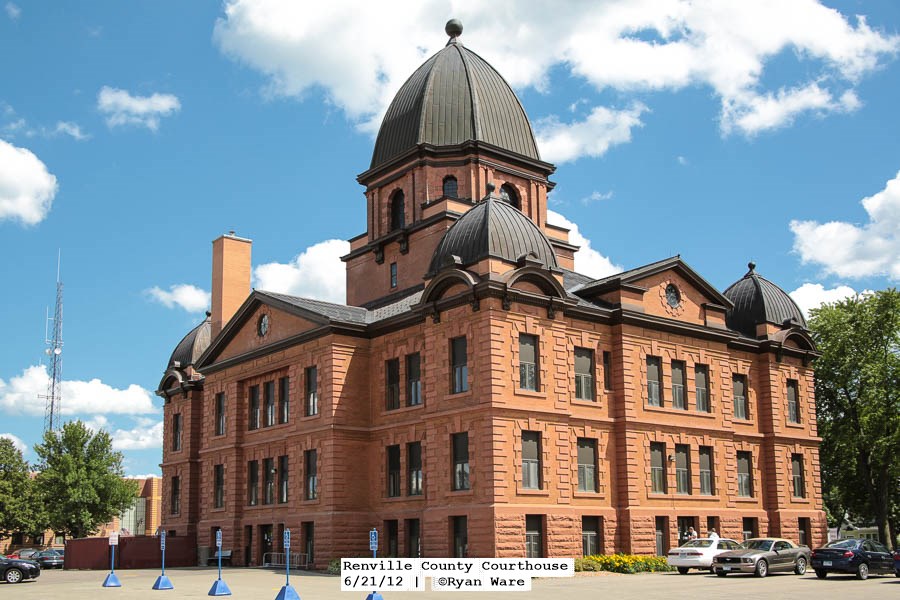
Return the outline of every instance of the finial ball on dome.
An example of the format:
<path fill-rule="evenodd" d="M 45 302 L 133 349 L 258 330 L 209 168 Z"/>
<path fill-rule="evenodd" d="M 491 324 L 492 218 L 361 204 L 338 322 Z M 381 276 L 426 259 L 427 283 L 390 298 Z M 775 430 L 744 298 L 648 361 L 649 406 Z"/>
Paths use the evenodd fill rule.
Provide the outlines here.
<path fill-rule="evenodd" d="M 451 19 L 446 23 L 445 27 L 445 31 L 447 35 L 454 38 L 460 36 L 463 31 L 463 26 L 460 20 L 456 19 Z"/>
<path fill-rule="evenodd" d="M 754 271 L 756 266 L 756 263 L 752 261 L 751 260 L 748 264 L 748 268 L 750 271 Z"/>

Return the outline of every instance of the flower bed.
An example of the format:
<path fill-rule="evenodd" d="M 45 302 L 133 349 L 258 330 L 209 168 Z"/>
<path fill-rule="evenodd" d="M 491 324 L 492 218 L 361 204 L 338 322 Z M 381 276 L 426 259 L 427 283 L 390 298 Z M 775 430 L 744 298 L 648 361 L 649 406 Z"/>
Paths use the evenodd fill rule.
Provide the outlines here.
<path fill-rule="evenodd" d="M 608 571 L 618 573 L 629 573 L 652 572 L 671 571 L 676 570 L 667 564 L 666 557 L 617 554 L 611 555 L 595 555 L 575 559 L 575 571 Z"/>

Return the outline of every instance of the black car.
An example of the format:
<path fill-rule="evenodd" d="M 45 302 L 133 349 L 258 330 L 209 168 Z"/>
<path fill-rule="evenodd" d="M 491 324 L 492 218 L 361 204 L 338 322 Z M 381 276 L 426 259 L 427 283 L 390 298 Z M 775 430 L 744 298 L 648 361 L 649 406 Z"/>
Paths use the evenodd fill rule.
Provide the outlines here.
<path fill-rule="evenodd" d="M 0 554 L 0 580 L 10 583 L 18 583 L 26 579 L 34 579 L 40 576 L 41 570 L 37 563 L 28 560 L 8 558 Z"/>
<path fill-rule="evenodd" d="M 815 572 L 817 577 L 821 579 L 825 578 L 829 572 L 855 574 L 857 578 L 863 580 L 868 578 L 869 574 L 889 574 L 894 573 L 894 562 L 893 557 L 889 549 L 877 541 L 865 539 L 842 539 L 828 543 L 825 547 L 813 549 L 811 556 L 811 565 Z"/>
<path fill-rule="evenodd" d="M 49 568 L 63 568 L 64 564 L 64 557 L 58 550 L 45 550 L 31 556 L 28 560 L 36 562 L 44 569 Z"/>

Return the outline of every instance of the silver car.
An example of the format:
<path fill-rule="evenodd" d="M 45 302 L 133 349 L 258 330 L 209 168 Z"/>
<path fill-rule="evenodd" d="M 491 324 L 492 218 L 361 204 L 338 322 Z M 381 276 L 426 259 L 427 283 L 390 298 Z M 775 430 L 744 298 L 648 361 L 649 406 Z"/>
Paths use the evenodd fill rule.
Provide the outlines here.
<path fill-rule="evenodd" d="M 765 577 L 770 572 L 793 572 L 800 575 L 805 573 L 810 560 L 810 549 L 805 546 L 798 546 L 789 540 L 778 538 L 754 538 L 744 542 L 742 549 L 725 552 L 717 555 L 713 560 L 712 569 L 718 576 L 723 577 L 730 573 L 752 573 L 759 577 Z"/>

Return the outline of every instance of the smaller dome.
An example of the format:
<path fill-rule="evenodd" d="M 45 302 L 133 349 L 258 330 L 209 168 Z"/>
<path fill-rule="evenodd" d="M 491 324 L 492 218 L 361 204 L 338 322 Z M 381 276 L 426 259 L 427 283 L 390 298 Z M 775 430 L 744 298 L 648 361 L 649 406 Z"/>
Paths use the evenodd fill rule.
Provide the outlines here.
<path fill-rule="evenodd" d="M 486 258 L 498 258 L 515 264 L 522 256 L 529 255 L 544 267 L 550 269 L 558 269 L 558 263 L 550 242 L 537 225 L 516 208 L 493 195 L 488 195 L 485 199 L 474 206 L 446 231 L 432 257 L 427 277 L 431 277 L 449 264 L 464 268 Z"/>
<path fill-rule="evenodd" d="M 784 290 L 756 273 L 755 264 L 751 262 L 747 274 L 725 290 L 724 295 L 735 305 L 726 313 L 726 323 L 729 328 L 752 338 L 757 338 L 756 326 L 761 323 L 770 323 L 781 325 L 788 321 L 806 329 L 807 325 L 801 310 Z"/>
<path fill-rule="evenodd" d="M 208 311 L 206 319 L 185 335 L 176 347 L 171 356 L 168 363 L 167 368 L 173 368 L 178 361 L 179 365 L 177 368 L 183 369 L 188 366 L 194 364 L 209 346 L 211 342 L 211 323 L 210 314 Z"/>

